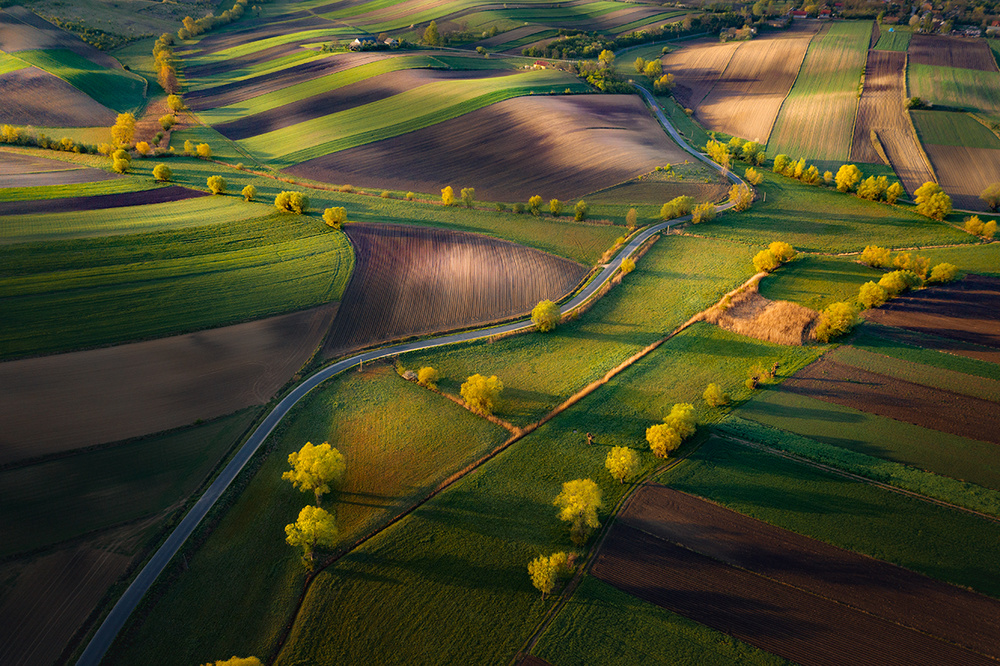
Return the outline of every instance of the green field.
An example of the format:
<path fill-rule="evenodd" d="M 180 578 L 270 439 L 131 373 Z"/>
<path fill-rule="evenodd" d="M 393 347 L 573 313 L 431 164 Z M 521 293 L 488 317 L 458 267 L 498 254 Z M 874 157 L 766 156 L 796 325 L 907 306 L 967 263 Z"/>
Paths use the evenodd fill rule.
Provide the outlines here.
<path fill-rule="evenodd" d="M 0 202 L 13 201 L 34 201 L 61 198 L 102 195 L 134 192 L 151 189 L 156 186 L 147 180 L 135 178 L 118 178 L 108 180 L 85 183 L 65 185 L 53 185 L 22 187 L 0 188 Z M 0 243 L 7 242 L 4 233 L 0 230 Z M 6 228 L 4 224 L 0 221 L 0 229 Z M 9 218 L 12 216 L 0 216 L 0 219 Z"/>
<path fill-rule="evenodd" d="M 831 23 L 829 29 L 813 38 L 794 84 L 779 112 L 767 146 L 768 155 L 786 154 L 795 159 L 804 157 L 808 160 L 848 160 L 858 105 L 858 87 L 865 64 L 872 26 L 870 21 Z"/>
<path fill-rule="evenodd" d="M 146 82 L 142 77 L 121 70 L 104 68 L 73 52 L 65 49 L 33 50 L 19 51 L 17 57 L 64 80 L 102 104 L 118 112 L 136 112 L 145 104 Z"/>
<path fill-rule="evenodd" d="M 29 354 L 49 353 L 163 336 L 250 320 L 310 307 L 340 299 L 353 267 L 353 254 L 344 234 L 332 231 L 315 218 L 276 214 L 258 219 L 169 231 L 85 239 L 0 245 L 0 301 L 5 315 L 0 321 L 0 347 L 5 358 Z"/>
<path fill-rule="evenodd" d="M 6 74 L 15 71 L 28 67 L 29 65 L 25 62 L 12 55 L 0 52 L 0 75 Z"/>
<path fill-rule="evenodd" d="M 1000 486 L 1000 463 L 995 462 L 995 445 L 929 429 L 820 400 L 775 389 L 764 391 L 736 411 L 736 415 L 829 444 L 875 457 L 879 457 L 997 490 Z"/>
<path fill-rule="evenodd" d="M 256 64 L 242 67 L 235 67 L 206 76 L 195 76 L 188 74 L 184 75 L 185 88 L 190 91 L 195 91 L 228 83 L 244 80 L 258 76 L 286 69 L 292 66 L 332 57 L 330 53 L 318 53 L 314 51 L 304 49 L 299 52 L 295 52 Z"/>
<path fill-rule="evenodd" d="M 925 348 L 914 344 L 908 344 L 892 338 L 889 334 L 897 330 L 866 322 L 856 328 L 849 341 L 852 347 L 875 354 L 893 357 L 901 360 L 935 367 L 1000 382 L 1000 365 Z M 918 334 L 908 333 L 916 339 L 922 339 Z"/>
<path fill-rule="evenodd" d="M 1000 107 L 1000 73 L 968 69 L 916 64 L 910 63 L 907 73 L 907 88 L 909 95 L 919 97 L 923 100 L 939 106 L 954 107 L 967 110 L 976 110 L 995 115 Z"/>
<path fill-rule="evenodd" d="M 903 52 L 907 51 L 911 39 L 912 33 L 907 30 L 902 30 L 899 28 L 893 28 L 889 29 L 880 29 L 879 39 L 873 48 L 876 50 L 898 51 Z"/>
<path fill-rule="evenodd" d="M 356 32 L 347 27 L 332 27 L 327 28 L 299 31 L 267 38 L 256 40 L 196 57 L 191 60 L 192 66 L 199 66 L 211 63 L 221 62 L 253 54 L 266 49 L 286 44 L 313 39 L 319 42 L 343 35 L 352 35 Z"/>
<path fill-rule="evenodd" d="M 611 32 L 618 35 L 625 34 L 636 29 L 644 26 L 658 23 L 665 24 L 669 22 L 673 19 L 684 17 L 688 12 L 683 10 L 679 11 L 668 11 L 652 16 L 614 27 Z"/>
<path fill-rule="evenodd" d="M 1000 139 L 990 130 L 972 117 L 963 113 L 939 111 L 918 111 L 911 111 L 913 121 L 919 137 L 922 143 L 953 146 L 1000 149 Z"/>
<path fill-rule="evenodd" d="M 972 588 L 989 595 L 1000 597 L 1000 524 L 812 468 L 718 438 L 711 439 L 683 463 L 659 479 L 674 489 L 694 494 L 771 524 L 850 550 L 893 563 L 940 580 Z"/>
<path fill-rule="evenodd" d="M 1000 244 L 996 243 L 968 245 L 961 247 L 920 250 L 920 254 L 929 258 L 935 264 L 943 261 L 953 263 L 963 272 L 984 275 L 1000 276 Z M 992 218 L 981 213 L 980 217 L 985 221 Z M 965 218 L 964 214 L 959 219 Z"/>
<path fill-rule="evenodd" d="M 761 280 L 758 291 L 769 299 L 791 301 L 819 311 L 835 301 L 855 302 L 860 286 L 869 281 L 877 282 L 886 273 L 855 262 L 858 257 L 836 257 L 812 255 L 801 255 Z"/>
<path fill-rule="evenodd" d="M 625 593 L 591 576 L 586 576 L 570 601 L 560 612 L 540 639 L 532 654 L 556 666 L 597 663 L 607 666 L 629 666 L 641 659 L 643 663 L 685 666 L 777 665 L 792 663 L 743 642 Z"/>
<path fill-rule="evenodd" d="M 210 472 L 240 438 L 256 416 L 258 408 L 250 408 L 202 425 L 55 458 L 21 467 L 0 471 L 0 483 L 6 489 L 0 501 L 0 528 L 6 536 L 0 548 L 1 558 L 68 540 L 99 530 L 149 517 L 176 507 L 177 502 L 187 497 L 203 483 Z"/>

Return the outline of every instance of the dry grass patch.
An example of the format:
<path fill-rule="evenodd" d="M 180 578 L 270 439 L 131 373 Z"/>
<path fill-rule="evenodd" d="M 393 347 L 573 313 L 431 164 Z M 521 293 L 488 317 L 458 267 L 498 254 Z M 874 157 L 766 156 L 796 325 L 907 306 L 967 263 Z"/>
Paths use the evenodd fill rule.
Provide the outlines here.
<path fill-rule="evenodd" d="M 720 302 L 699 315 L 695 320 L 703 320 L 735 333 L 776 344 L 801 345 L 810 339 L 818 315 L 816 311 L 789 301 L 771 301 L 758 293 L 759 281 L 767 274 L 759 273 L 742 286 L 726 295 Z"/>

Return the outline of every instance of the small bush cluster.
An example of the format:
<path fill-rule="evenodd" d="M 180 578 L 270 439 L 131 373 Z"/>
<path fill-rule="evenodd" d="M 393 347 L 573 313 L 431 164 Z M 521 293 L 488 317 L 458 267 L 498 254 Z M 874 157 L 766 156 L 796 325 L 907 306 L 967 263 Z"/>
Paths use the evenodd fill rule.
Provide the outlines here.
<path fill-rule="evenodd" d="M 189 15 L 182 20 L 182 26 L 176 33 L 181 40 L 187 40 L 221 26 L 226 25 L 242 17 L 246 10 L 249 0 L 236 0 L 232 8 L 224 11 L 218 16 L 210 13 L 200 19 L 192 19 Z"/>
<path fill-rule="evenodd" d="M 759 272 L 771 272 L 795 257 L 796 253 L 794 249 L 790 244 L 780 241 L 776 241 L 771 243 L 767 249 L 759 252 L 754 256 L 753 261 L 754 268 Z"/>
<path fill-rule="evenodd" d="M 343 225 L 347 222 L 347 213 L 345 207 L 333 207 L 325 209 L 322 216 L 325 223 L 329 226 L 335 229 L 341 229 Z"/>
<path fill-rule="evenodd" d="M 666 220 L 675 219 L 689 214 L 694 206 L 694 200 L 691 196 L 681 195 L 664 204 L 661 208 L 660 213 L 660 220 Z"/>
<path fill-rule="evenodd" d="M 991 220 L 985 223 L 977 216 L 971 216 L 964 221 L 964 227 L 967 232 L 980 237 L 986 240 L 992 240 L 996 232 L 997 224 L 995 220 Z"/>
<path fill-rule="evenodd" d="M 663 423 L 651 426 L 646 431 L 646 438 L 653 452 L 657 457 L 664 458 L 679 447 L 683 440 L 694 434 L 696 427 L 696 419 L 693 405 L 686 403 L 678 403 L 673 406 Z"/>
<path fill-rule="evenodd" d="M 302 214 L 308 211 L 309 205 L 309 200 L 307 196 L 300 192 L 294 191 L 282 191 L 275 198 L 275 207 L 282 211 Z"/>
<path fill-rule="evenodd" d="M 18 146 L 36 147 L 63 152 L 71 152 L 81 154 L 97 154 L 99 151 L 97 146 L 78 143 L 68 136 L 57 140 L 42 133 L 36 134 L 25 129 L 4 123 L 0 128 L 0 143 Z"/>

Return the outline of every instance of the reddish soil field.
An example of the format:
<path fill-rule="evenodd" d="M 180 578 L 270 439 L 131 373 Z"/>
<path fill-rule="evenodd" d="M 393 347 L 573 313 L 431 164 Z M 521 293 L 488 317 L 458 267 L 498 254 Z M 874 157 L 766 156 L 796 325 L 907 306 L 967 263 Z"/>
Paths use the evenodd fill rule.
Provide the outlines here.
<path fill-rule="evenodd" d="M 457 188 L 473 186 L 480 200 L 524 201 L 537 193 L 547 200 L 553 197 L 568 201 L 616 183 L 622 183 L 667 163 L 683 162 L 689 156 L 672 142 L 652 118 L 637 95 L 578 95 L 574 96 L 528 96 L 500 102 L 428 128 L 310 160 L 285 170 L 292 174 L 330 183 L 373 184 L 389 189 L 433 193 L 450 184 Z"/>
<path fill-rule="evenodd" d="M 1000 602 L 923 576 L 768 525 L 703 500 L 653 484 L 638 493 L 611 530 L 591 573 L 624 591 L 798 663 L 819 666 L 850 664 L 993 664 L 1000 653 Z"/>
<path fill-rule="evenodd" d="M 992 402 L 918 384 L 871 372 L 823 358 L 801 370 L 782 384 L 782 390 L 841 405 L 931 429 L 974 439 L 1000 444 L 1000 409 Z"/>
<path fill-rule="evenodd" d="M 527 247 L 478 235 L 437 229 L 395 225 L 349 224 L 345 229 L 355 248 L 357 265 L 322 353 L 328 357 L 379 343 L 437 331 L 480 325 L 529 312 L 540 300 L 561 298 L 575 287 L 588 271 L 583 266 Z"/>
<path fill-rule="evenodd" d="M 959 354 L 1000 363 L 1000 279 L 971 275 L 953 284 L 925 289 L 890 301 L 880 308 L 865 312 L 865 319 L 882 325 L 898 327 L 964 343 L 981 346 L 979 350 L 967 348 L 949 350 Z"/>
<path fill-rule="evenodd" d="M 184 99 L 190 107 L 197 111 L 230 105 L 290 86 L 381 59 L 388 56 L 375 52 L 366 53 L 346 53 L 292 66 L 284 69 L 243 80 L 197 90 L 187 94 Z"/>
<path fill-rule="evenodd" d="M 462 71 L 423 69 L 414 69 L 393 72 L 373 77 L 302 100 L 275 108 L 262 113 L 246 116 L 231 122 L 215 125 L 214 128 L 228 138 L 238 140 L 247 138 L 348 109 L 391 97 L 421 85 L 443 80 L 476 79 L 510 75 L 517 72 L 509 70 L 495 71 Z"/>
<path fill-rule="evenodd" d="M 708 128 L 766 144 L 778 113 L 796 78 L 811 39 L 818 29 L 818 23 L 795 27 L 785 32 L 767 34 L 749 41 L 740 43 L 724 71 L 710 91 L 695 109 L 695 114 Z"/>
<path fill-rule="evenodd" d="M 37 200 L 0 202 L 0 216 L 91 210 L 95 210 L 170 202 L 206 196 L 206 193 L 179 186 L 173 185 L 135 192 L 88 196 Z"/>
<path fill-rule="evenodd" d="M 0 122 L 23 126 L 80 127 L 111 126 L 115 121 L 117 113 L 99 103 L 68 83 L 36 67 L 28 67 L 0 75 L 0 97 L 3 101 L 0 111 Z"/>
<path fill-rule="evenodd" d="M 988 44 L 982 39 L 969 39 L 947 36 L 937 36 L 913 34 L 908 49 L 910 63 L 929 65 L 964 68 L 997 73 L 998 69 Z"/>
<path fill-rule="evenodd" d="M 184 335 L 120 346 L 0 363 L 0 386 L 17 387 L 0 405 L 0 465 L 17 461 L 157 432 L 232 413 L 241 408 L 265 403 L 298 370 L 323 340 L 335 315 L 335 304 L 296 313 Z M 61 405 L 57 418 L 53 417 L 52 404 Z"/>
<path fill-rule="evenodd" d="M 674 74 L 676 83 L 674 94 L 679 103 L 688 108 L 696 109 L 709 93 L 724 71 L 741 42 L 720 43 L 717 39 L 707 38 L 686 43 L 683 48 L 662 57 L 663 71 Z"/>
<path fill-rule="evenodd" d="M 935 180 L 904 108 L 906 54 L 902 52 L 870 50 L 866 66 L 864 91 L 860 100 L 850 154 L 851 161 L 870 163 L 883 163 L 871 140 L 871 130 L 875 131 L 892 167 L 901 180 L 907 191 L 911 193 L 925 182 Z"/>
<path fill-rule="evenodd" d="M 988 148 L 979 148 L 924 144 L 924 148 L 933 165 L 941 186 L 952 198 L 955 209 L 989 211 L 988 206 L 979 198 L 979 194 L 989 185 L 1000 181 L 1000 150 Z"/>
<path fill-rule="evenodd" d="M 42 49 L 68 49 L 102 66 L 122 70 L 121 64 L 112 57 L 84 42 L 76 36 L 46 21 L 24 7 L 14 6 L 0 11 L 0 51 L 11 53 L 23 50 Z"/>
<path fill-rule="evenodd" d="M 0 151 L 0 188 L 88 183 L 117 178 L 119 175 L 100 170 L 81 166 L 53 159 Z"/>

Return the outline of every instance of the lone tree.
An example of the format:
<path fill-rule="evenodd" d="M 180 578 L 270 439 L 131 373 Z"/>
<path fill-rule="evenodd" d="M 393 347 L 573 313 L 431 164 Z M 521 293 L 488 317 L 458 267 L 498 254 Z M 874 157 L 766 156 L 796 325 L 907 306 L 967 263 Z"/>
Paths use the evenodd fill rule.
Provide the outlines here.
<path fill-rule="evenodd" d="M 463 188 L 461 191 L 461 199 L 464 205 L 468 208 L 473 208 L 475 200 L 475 189 L 470 187 L 471 188 Z"/>
<path fill-rule="evenodd" d="M 112 137 L 116 144 L 120 146 L 126 146 L 131 144 L 134 135 L 136 119 L 132 113 L 122 113 L 117 116 L 115 124 L 111 128 Z"/>
<path fill-rule="evenodd" d="M 996 212 L 1000 204 L 1000 182 L 987 186 L 982 192 L 979 197 L 990 209 L 992 212 Z"/>
<path fill-rule="evenodd" d="M 451 186 L 447 186 L 441 190 L 442 200 L 443 205 L 448 206 L 452 206 L 455 202 L 454 191 Z"/>
<path fill-rule="evenodd" d="M 257 190 L 255 186 L 251 184 L 244 187 L 241 193 L 244 198 L 244 200 L 248 202 L 253 201 L 257 194 Z"/>
<path fill-rule="evenodd" d="M 588 206 L 585 201 L 582 200 L 577 202 L 574 209 L 574 219 L 578 222 L 583 221 L 586 219 L 588 212 Z"/>
<path fill-rule="evenodd" d="M 724 405 L 729 402 L 729 397 L 716 383 L 710 383 L 705 390 L 703 394 L 703 398 L 710 407 L 716 407 Z"/>
<path fill-rule="evenodd" d="M 172 112 L 177 113 L 186 109 L 186 107 L 181 96 L 176 94 L 168 95 L 167 102 L 168 107 Z"/>
<path fill-rule="evenodd" d="M 673 428 L 666 424 L 657 424 L 647 428 L 646 433 L 646 439 L 649 444 L 652 451 L 657 457 L 664 458 L 679 447 L 682 441 L 681 437 Z"/>
<path fill-rule="evenodd" d="M 341 229 L 344 223 L 347 222 L 347 213 L 345 207 L 332 207 L 324 210 L 323 217 L 324 222 L 329 226 L 335 229 Z"/>
<path fill-rule="evenodd" d="M 212 155 L 211 147 L 206 143 L 201 143 L 197 145 L 196 152 L 199 157 L 205 159 L 210 159 Z"/>
<path fill-rule="evenodd" d="M 552 300 L 543 300 L 538 303 L 532 311 L 531 316 L 533 322 L 539 331 L 544 332 L 548 332 L 554 330 L 557 326 L 561 316 L 559 307 Z"/>
<path fill-rule="evenodd" d="M 550 200 L 549 204 L 550 212 L 555 218 L 561 215 L 563 209 L 563 205 L 561 201 L 555 198 Z"/>
<path fill-rule="evenodd" d="M 131 166 L 131 155 L 125 150 L 120 148 L 112 154 L 112 164 L 113 170 L 119 173 L 127 173 Z"/>
<path fill-rule="evenodd" d="M 536 216 L 540 216 L 540 208 L 543 202 L 543 198 L 539 195 L 535 195 L 530 198 L 528 202 L 529 208 L 532 215 Z"/>
<path fill-rule="evenodd" d="M 952 211 L 952 200 L 941 188 L 937 183 L 928 181 L 914 191 L 917 212 L 927 217 L 938 220 L 944 220 Z"/>
<path fill-rule="evenodd" d="M 639 456 L 633 449 L 626 447 L 613 447 L 609 452 L 605 463 L 608 470 L 613 477 L 621 483 L 626 479 L 634 475 L 639 470 Z"/>
<path fill-rule="evenodd" d="M 629 231 L 633 231 L 637 228 L 638 222 L 638 211 L 634 208 L 630 208 L 627 212 L 625 218 L 626 226 Z"/>
<path fill-rule="evenodd" d="M 152 171 L 152 174 L 155 180 L 163 182 L 167 182 L 171 180 L 172 176 L 172 170 L 165 164 L 156 164 Z"/>
<path fill-rule="evenodd" d="M 227 188 L 227 184 L 224 178 L 218 175 L 214 175 L 207 178 L 207 186 L 214 195 L 218 195 L 225 194 Z"/>
<path fill-rule="evenodd" d="M 331 491 L 331 484 L 336 485 L 342 480 L 346 471 L 346 465 L 344 457 L 337 449 L 325 442 L 317 447 L 308 442 L 297 452 L 292 453 L 287 457 L 292 469 L 282 474 L 282 479 L 290 481 L 297 489 L 304 491 L 311 491 L 315 494 L 316 506 L 320 506 L 321 496 Z"/>
<path fill-rule="evenodd" d="M 544 556 L 537 557 L 528 564 L 528 572 L 536 589 L 542 592 L 543 598 L 553 590 L 559 576 L 571 572 L 573 568 L 571 556 L 564 552 L 557 552 L 548 557 Z"/>
<path fill-rule="evenodd" d="M 432 20 L 423 33 L 422 41 L 426 44 L 432 46 L 442 46 L 442 41 L 436 21 Z"/>
<path fill-rule="evenodd" d="M 585 543 L 592 529 L 600 526 L 597 516 L 597 511 L 602 505 L 601 491 L 595 482 L 590 479 L 578 479 L 563 483 L 562 491 L 555 499 L 553 503 L 559 510 L 558 515 L 559 519 L 570 523 L 571 540 L 578 545 Z"/>
<path fill-rule="evenodd" d="M 494 375 L 488 378 L 477 373 L 469 377 L 466 382 L 462 384 L 460 391 L 461 396 L 471 410 L 488 416 L 492 414 L 498 405 L 503 388 L 503 383 Z"/>
<path fill-rule="evenodd" d="M 338 531 L 334 517 L 329 513 L 321 508 L 308 505 L 301 510 L 296 522 L 285 526 L 286 542 L 290 545 L 303 548 L 303 561 L 311 568 L 317 547 L 332 547 L 337 544 Z"/>

